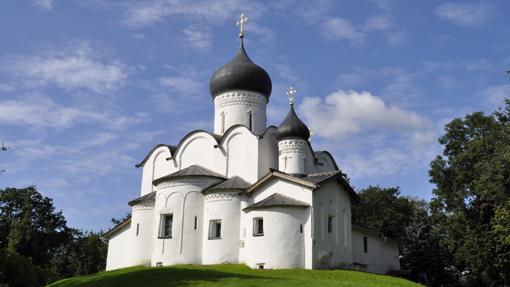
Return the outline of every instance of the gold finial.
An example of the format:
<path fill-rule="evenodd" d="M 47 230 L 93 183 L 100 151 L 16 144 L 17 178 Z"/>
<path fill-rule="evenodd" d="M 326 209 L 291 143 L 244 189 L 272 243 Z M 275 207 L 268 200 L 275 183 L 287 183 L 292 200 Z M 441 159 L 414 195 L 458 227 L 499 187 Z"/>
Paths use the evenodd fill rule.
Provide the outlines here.
<path fill-rule="evenodd" d="M 289 89 L 286 93 L 289 99 L 291 105 L 293 105 L 294 101 L 295 93 L 296 95 L 297 91 L 294 87 L 290 86 L 292 87 L 289 87 Z"/>
<path fill-rule="evenodd" d="M 236 22 L 236 26 L 240 26 L 240 32 L 239 37 L 243 38 L 244 34 L 244 23 L 249 19 L 247 18 L 246 18 L 244 14 L 241 14 L 240 16 L 240 20 Z"/>

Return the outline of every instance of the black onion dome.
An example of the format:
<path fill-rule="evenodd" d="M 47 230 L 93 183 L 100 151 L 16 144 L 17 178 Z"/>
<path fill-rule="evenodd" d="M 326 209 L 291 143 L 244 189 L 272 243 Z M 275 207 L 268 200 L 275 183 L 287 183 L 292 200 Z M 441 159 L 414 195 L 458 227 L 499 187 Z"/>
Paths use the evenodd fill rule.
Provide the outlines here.
<path fill-rule="evenodd" d="M 276 136 L 277 140 L 281 140 L 291 138 L 298 138 L 308 140 L 310 136 L 310 132 L 308 128 L 299 118 L 294 111 L 293 104 L 290 105 L 290 110 L 286 117 L 277 129 Z"/>
<path fill-rule="evenodd" d="M 210 91 L 213 98 L 217 96 L 220 93 L 232 90 L 246 90 L 260 93 L 269 98 L 272 90 L 272 83 L 270 77 L 264 69 L 252 62 L 246 53 L 243 43 L 241 38 L 241 46 L 236 56 L 228 63 L 216 71 L 213 75 L 210 82 Z"/>

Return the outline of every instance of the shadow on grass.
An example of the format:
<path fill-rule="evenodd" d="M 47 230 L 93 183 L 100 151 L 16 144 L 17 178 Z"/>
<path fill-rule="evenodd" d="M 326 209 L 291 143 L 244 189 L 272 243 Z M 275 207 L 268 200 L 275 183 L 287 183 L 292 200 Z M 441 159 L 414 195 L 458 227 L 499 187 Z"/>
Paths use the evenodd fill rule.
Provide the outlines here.
<path fill-rule="evenodd" d="M 143 268 L 139 270 L 127 271 L 121 270 L 110 272 L 105 272 L 82 277 L 73 278 L 61 281 L 57 284 L 51 286 L 59 287 L 78 286 L 87 287 L 85 286 L 104 287 L 118 286 L 127 287 L 152 286 L 156 287 L 189 286 L 193 286 L 199 283 L 210 283 L 220 281 L 224 279 L 230 279 L 241 282 L 245 280 L 253 280 L 276 279 L 266 277 L 204 269 L 193 269 L 178 267 L 173 267 Z"/>

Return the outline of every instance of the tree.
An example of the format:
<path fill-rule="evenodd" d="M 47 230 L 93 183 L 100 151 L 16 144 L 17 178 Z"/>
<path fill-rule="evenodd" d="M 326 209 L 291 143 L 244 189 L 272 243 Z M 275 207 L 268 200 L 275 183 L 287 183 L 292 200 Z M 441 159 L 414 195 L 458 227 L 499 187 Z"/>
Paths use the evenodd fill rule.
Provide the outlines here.
<path fill-rule="evenodd" d="M 467 286 L 498 286 L 510 284 L 510 239 L 509 216 L 510 180 L 510 100 L 506 100 L 505 108 L 490 115 L 479 112 L 472 113 L 462 119 L 456 118 L 446 125 L 446 133 L 438 140 L 444 147 L 443 154 L 432 161 L 429 173 L 432 181 L 436 186 L 433 191 L 434 197 L 431 203 L 434 225 L 437 234 L 442 234 L 441 245 L 453 254 L 453 271 Z"/>
<path fill-rule="evenodd" d="M 70 241 L 72 237 L 68 227 L 66 225 L 66 221 L 61 211 L 56 212 L 51 199 L 43 196 L 33 186 L 21 189 L 13 188 L 7 188 L 0 191 L 0 248 L 5 249 L 8 245 L 11 251 L 15 251 L 22 255 L 32 258 L 34 264 L 39 265 L 43 265 L 49 262 L 53 253 L 63 242 Z"/>
<path fill-rule="evenodd" d="M 382 188 L 378 186 L 371 186 L 359 192 L 362 203 L 362 205 L 352 205 L 353 220 L 355 223 L 367 226 L 377 231 L 385 236 L 400 240 L 405 237 L 405 231 L 403 227 L 408 226 L 411 222 L 414 209 L 413 205 L 406 197 L 400 197 L 400 190 L 398 187 L 386 188 Z"/>

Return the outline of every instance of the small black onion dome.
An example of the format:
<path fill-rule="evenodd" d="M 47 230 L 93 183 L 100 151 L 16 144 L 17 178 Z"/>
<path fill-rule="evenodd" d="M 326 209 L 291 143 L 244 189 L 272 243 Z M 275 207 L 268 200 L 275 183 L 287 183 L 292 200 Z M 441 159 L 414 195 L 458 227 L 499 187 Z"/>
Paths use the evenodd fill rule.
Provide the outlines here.
<path fill-rule="evenodd" d="M 236 56 L 228 63 L 216 71 L 213 75 L 210 82 L 210 92 L 212 97 L 214 98 L 220 93 L 232 90 L 246 90 L 261 93 L 268 99 L 272 90 L 272 83 L 270 77 L 264 69 L 252 62 L 250 58 L 247 56 L 241 37 L 241 43 L 240 48 Z"/>
<path fill-rule="evenodd" d="M 290 105 L 290 110 L 286 117 L 277 129 L 276 135 L 276 139 L 279 141 L 284 139 L 293 138 L 298 138 L 308 140 L 310 136 L 310 132 L 308 128 L 299 118 L 296 114 L 294 110 L 293 104 Z"/>

